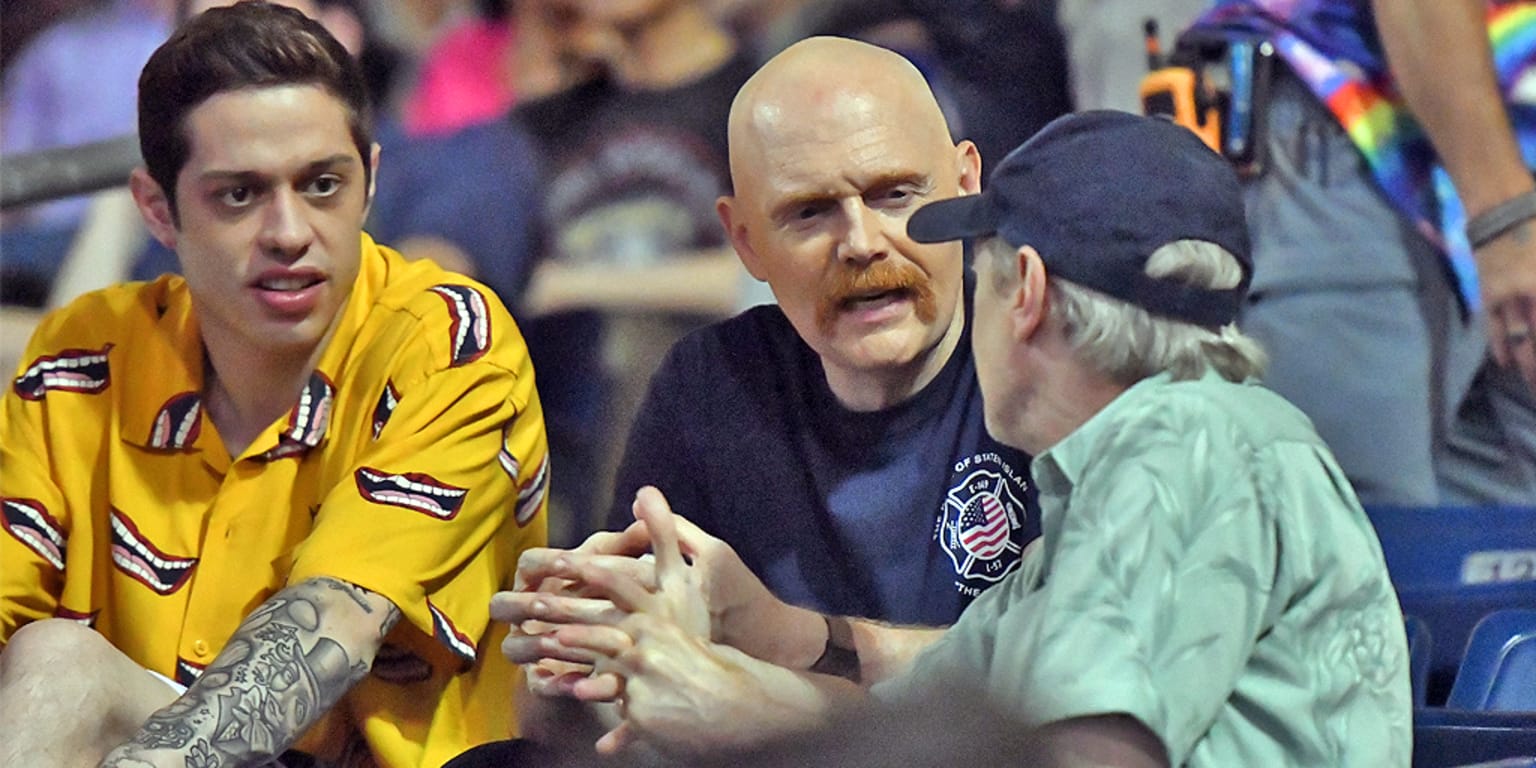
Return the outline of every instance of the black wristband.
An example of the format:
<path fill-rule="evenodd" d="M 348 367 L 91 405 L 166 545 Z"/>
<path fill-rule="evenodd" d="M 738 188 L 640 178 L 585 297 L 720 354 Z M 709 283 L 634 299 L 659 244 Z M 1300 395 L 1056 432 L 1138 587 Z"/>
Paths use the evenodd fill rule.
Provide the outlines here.
<path fill-rule="evenodd" d="M 1520 224 L 1536 217 L 1536 189 L 1516 196 L 1470 219 L 1466 226 L 1466 234 L 1471 247 L 1475 250 L 1494 240 Z"/>
<path fill-rule="evenodd" d="M 849 620 L 844 616 L 824 616 L 828 634 L 826 645 L 823 653 L 808 671 L 839 677 L 859 684 L 861 677 L 860 663 Z"/>

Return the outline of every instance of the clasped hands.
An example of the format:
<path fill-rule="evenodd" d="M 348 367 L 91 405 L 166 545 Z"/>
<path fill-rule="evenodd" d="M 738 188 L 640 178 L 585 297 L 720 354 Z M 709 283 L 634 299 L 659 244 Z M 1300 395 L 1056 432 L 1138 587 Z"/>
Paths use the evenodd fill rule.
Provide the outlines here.
<path fill-rule="evenodd" d="M 759 675 L 767 665 L 725 642 L 749 648 L 751 634 L 771 644 L 764 621 L 787 607 L 770 594 L 729 547 L 673 513 L 659 490 L 648 486 L 638 492 L 633 506 L 636 522 L 624 531 L 596 533 L 575 550 L 533 549 L 520 556 L 515 590 L 495 595 L 490 609 L 493 619 L 513 625 L 502 649 L 506 657 L 524 667 L 533 694 L 617 704 L 622 721 L 597 741 L 598 752 L 617 753 L 639 739 L 664 752 L 683 755 L 700 754 L 740 745 L 749 737 L 737 729 L 750 719 L 763 695 Z"/>

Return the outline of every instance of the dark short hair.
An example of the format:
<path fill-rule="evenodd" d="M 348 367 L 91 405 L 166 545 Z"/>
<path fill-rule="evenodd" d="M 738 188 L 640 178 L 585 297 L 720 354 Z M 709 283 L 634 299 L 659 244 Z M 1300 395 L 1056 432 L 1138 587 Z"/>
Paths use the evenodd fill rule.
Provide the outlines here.
<path fill-rule="evenodd" d="M 368 93 L 359 67 L 346 50 L 318 23 L 295 9 L 257 0 L 213 8 L 185 22 L 151 56 L 139 78 L 138 112 L 139 144 L 149 174 L 165 191 L 174 218 L 176 214 L 176 179 L 190 152 L 184 124 L 188 113 L 214 95 L 239 89 L 295 85 L 317 85 L 335 96 L 347 109 L 349 130 L 364 167 L 365 181 L 371 177 L 372 124 Z"/>

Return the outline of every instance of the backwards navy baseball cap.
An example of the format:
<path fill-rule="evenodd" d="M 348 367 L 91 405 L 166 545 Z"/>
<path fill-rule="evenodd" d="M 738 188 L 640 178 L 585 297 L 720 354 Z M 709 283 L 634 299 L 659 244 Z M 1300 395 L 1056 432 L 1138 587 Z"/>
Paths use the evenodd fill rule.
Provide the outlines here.
<path fill-rule="evenodd" d="M 1034 246 L 1051 274 L 1133 304 L 1154 314 L 1207 327 L 1218 327 L 1234 320 L 1251 281 L 1252 266 L 1239 182 L 1229 163 L 1211 150 L 1192 132 L 1164 119 L 1102 109 L 1059 117 L 1005 157 L 991 173 L 985 192 L 927 204 L 910 218 L 907 231 L 914 240 L 929 243 L 996 235 L 1014 246 Z M 1237 257 L 1244 273 L 1238 286 L 1223 290 L 1194 287 L 1177 278 L 1157 279 L 1144 274 L 1149 255 L 1166 244 L 1185 239 L 1212 242 Z"/>

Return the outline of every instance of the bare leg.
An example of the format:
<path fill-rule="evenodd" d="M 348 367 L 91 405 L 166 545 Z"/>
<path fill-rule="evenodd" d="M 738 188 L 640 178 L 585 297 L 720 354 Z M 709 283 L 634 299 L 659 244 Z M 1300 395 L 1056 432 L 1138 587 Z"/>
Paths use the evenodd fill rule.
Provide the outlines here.
<path fill-rule="evenodd" d="M 150 714 L 177 698 L 175 692 L 161 680 L 156 679 L 93 630 L 68 620 L 51 619 L 32 623 L 18 630 L 0 654 L 0 766 L 36 766 L 40 768 L 92 768 L 114 747 L 131 738 Z"/>

